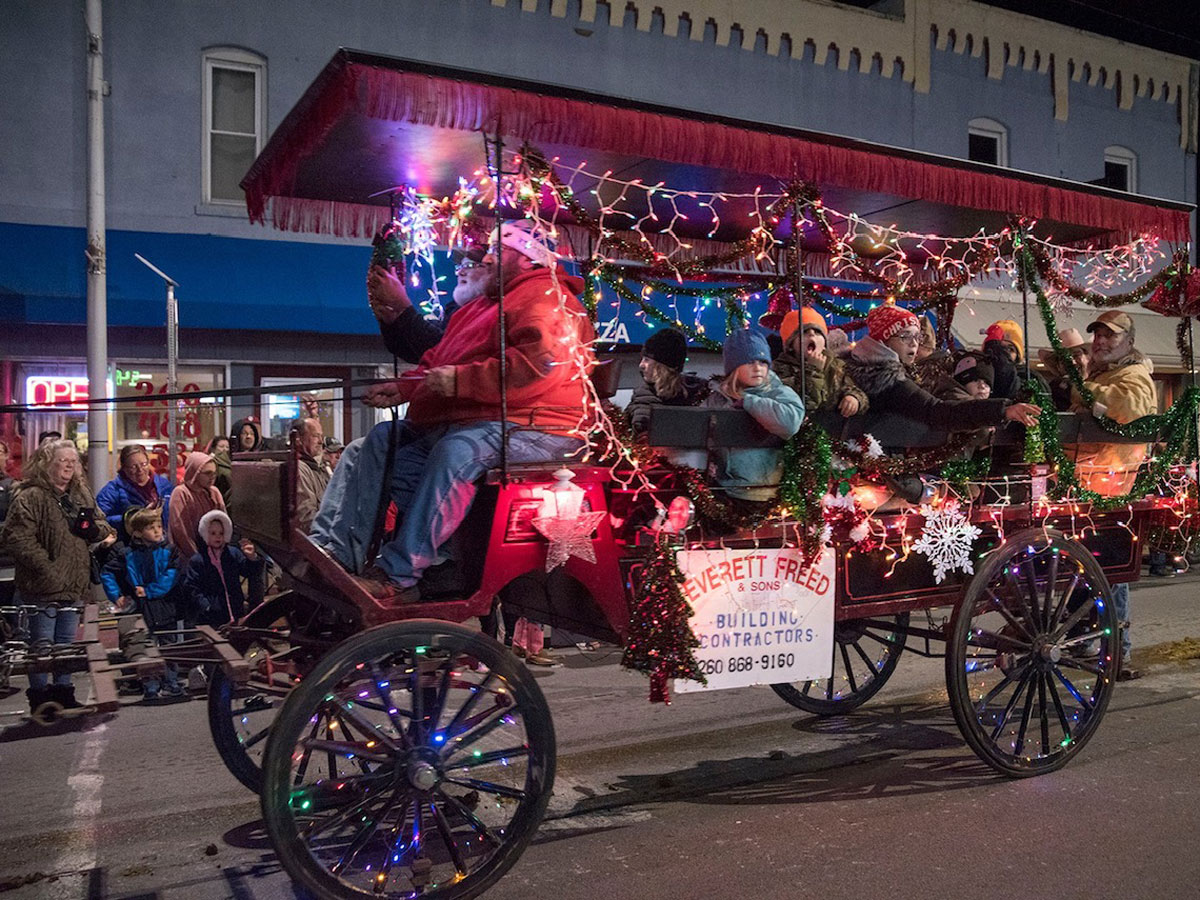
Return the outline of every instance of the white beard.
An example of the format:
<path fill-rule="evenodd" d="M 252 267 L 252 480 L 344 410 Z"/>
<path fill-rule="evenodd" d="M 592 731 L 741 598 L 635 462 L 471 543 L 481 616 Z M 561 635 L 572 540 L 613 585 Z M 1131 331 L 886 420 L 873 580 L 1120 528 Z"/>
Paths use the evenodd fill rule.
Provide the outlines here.
<path fill-rule="evenodd" d="M 1113 363 L 1127 356 L 1133 349 L 1133 345 L 1126 337 L 1109 351 L 1101 351 L 1093 346 L 1089 367 L 1089 375 L 1097 374 L 1106 369 Z"/>

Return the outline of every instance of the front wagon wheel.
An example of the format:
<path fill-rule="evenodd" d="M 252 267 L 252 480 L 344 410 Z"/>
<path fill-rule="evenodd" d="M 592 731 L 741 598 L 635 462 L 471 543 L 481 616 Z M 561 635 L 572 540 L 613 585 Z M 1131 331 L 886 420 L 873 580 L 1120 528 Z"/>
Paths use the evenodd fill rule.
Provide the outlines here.
<path fill-rule="evenodd" d="M 462 900 L 480 895 L 517 861 L 542 820 L 554 782 L 555 737 L 547 705 L 530 672 L 495 640 L 457 625 L 429 620 L 411 620 L 377 627 L 346 641 L 326 657 L 289 695 L 271 732 L 264 761 L 263 817 L 279 859 L 291 877 L 318 897 L 334 899 L 372 897 Z"/>
<path fill-rule="evenodd" d="M 1051 529 L 1032 529 L 1011 536 L 987 560 L 972 580 L 953 617 L 946 658 L 948 690 L 955 719 L 970 747 L 993 769 L 1011 777 L 1024 777 L 1057 770 L 1075 756 L 1095 733 L 1114 690 L 1119 632 L 1108 582 L 1094 557 L 1080 544 Z"/>

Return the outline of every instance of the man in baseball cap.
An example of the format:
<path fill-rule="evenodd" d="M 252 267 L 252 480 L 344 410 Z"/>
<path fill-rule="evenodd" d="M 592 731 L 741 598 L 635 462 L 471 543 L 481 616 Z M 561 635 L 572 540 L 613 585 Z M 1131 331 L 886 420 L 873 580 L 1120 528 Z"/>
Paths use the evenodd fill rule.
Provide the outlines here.
<path fill-rule="evenodd" d="M 1085 329 L 1093 336 L 1088 377 L 1085 383 L 1094 396 L 1093 414 L 1105 415 L 1123 424 L 1156 412 L 1158 408 L 1157 392 L 1151 376 L 1152 364 L 1135 346 L 1135 327 L 1131 315 L 1119 310 L 1106 310 Z M 1131 489 L 1147 448 L 1142 444 L 1095 443 L 1072 446 L 1077 475 L 1082 486 L 1108 496 L 1124 494 Z M 1123 680 L 1137 677 L 1139 673 L 1130 664 L 1129 596 L 1127 583 L 1114 585 L 1113 598 L 1117 615 L 1124 624 L 1122 631 L 1122 661 L 1118 677 Z"/>

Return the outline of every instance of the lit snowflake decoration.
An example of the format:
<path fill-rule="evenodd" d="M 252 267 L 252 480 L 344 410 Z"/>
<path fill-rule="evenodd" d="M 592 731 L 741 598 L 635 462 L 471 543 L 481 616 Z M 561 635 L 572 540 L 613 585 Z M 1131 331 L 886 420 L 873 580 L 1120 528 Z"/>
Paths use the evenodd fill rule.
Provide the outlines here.
<path fill-rule="evenodd" d="M 913 545 L 913 550 L 926 556 L 933 565 L 936 584 L 941 584 L 948 572 L 957 569 L 969 575 L 974 572 L 970 554 L 974 541 L 981 535 L 981 529 L 970 523 L 965 513 L 960 510 L 958 502 L 949 500 L 941 509 L 934 509 L 926 504 L 920 508 L 925 521 L 921 536 Z"/>

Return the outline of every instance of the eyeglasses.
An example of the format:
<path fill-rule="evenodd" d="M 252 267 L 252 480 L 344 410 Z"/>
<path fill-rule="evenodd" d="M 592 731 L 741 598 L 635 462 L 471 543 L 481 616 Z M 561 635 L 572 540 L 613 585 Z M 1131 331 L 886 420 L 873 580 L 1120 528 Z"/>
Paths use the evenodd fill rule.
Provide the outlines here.
<path fill-rule="evenodd" d="M 920 333 L 915 333 L 911 334 L 905 333 L 898 333 L 892 337 L 909 346 L 917 346 L 920 342 Z"/>
<path fill-rule="evenodd" d="M 126 468 L 132 471 L 148 471 L 152 469 L 152 465 L 148 462 L 141 463 L 128 463 Z"/>

